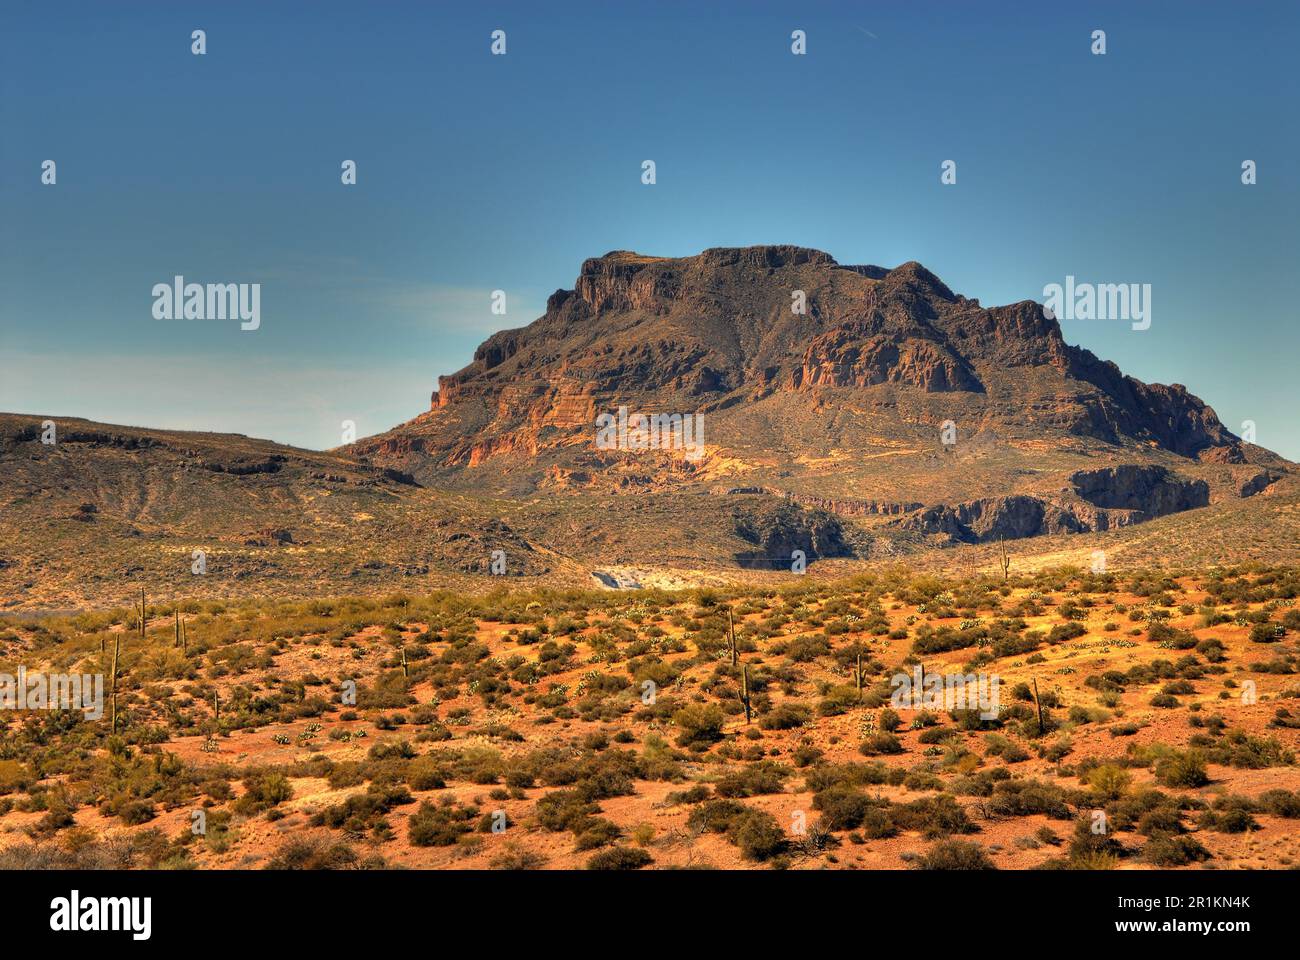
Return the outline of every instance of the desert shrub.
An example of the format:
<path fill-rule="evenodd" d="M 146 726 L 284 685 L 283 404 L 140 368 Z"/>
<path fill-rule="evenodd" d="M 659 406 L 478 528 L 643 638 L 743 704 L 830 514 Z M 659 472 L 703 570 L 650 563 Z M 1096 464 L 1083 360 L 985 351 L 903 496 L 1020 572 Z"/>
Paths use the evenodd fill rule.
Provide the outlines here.
<path fill-rule="evenodd" d="M 854 707 L 866 703 L 869 695 L 860 694 L 856 687 L 851 685 L 838 685 L 830 687 L 825 696 L 818 704 L 817 711 L 819 715 L 829 717 L 843 714 Z"/>
<path fill-rule="evenodd" d="M 1291 819 L 1300 818 L 1300 793 L 1291 792 L 1284 789 L 1271 789 L 1260 795 L 1257 802 L 1261 810 L 1273 815 Z"/>
<path fill-rule="evenodd" d="M 1132 774 L 1127 770 L 1113 763 L 1106 763 L 1091 770 L 1087 776 L 1087 782 L 1094 792 L 1106 799 L 1116 799 L 1124 795 L 1132 784 Z"/>
<path fill-rule="evenodd" d="M 715 792 L 719 797 L 732 798 L 778 793 L 782 792 L 784 780 L 790 775 L 789 769 L 774 762 L 765 760 L 747 766 L 729 774 L 715 784 Z"/>
<path fill-rule="evenodd" d="M 652 857 L 644 850 L 637 847 L 620 846 L 598 852 L 589 859 L 586 868 L 590 870 L 632 870 L 639 869 L 653 862 Z"/>
<path fill-rule="evenodd" d="M 24 790 L 35 780 L 19 760 L 3 759 L 0 763 L 0 795 Z"/>
<path fill-rule="evenodd" d="M 830 645 L 826 638 L 814 634 L 797 636 L 789 642 L 784 651 L 786 657 L 795 662 L 809 662 L 830 653 Z"/>
<path fill-rule="evenodd" d="M 1059 787 L 1039 780 L 1007 780 L 994 785 L 988 808 L 994 816 L 1027 816 L 1039 814 L 1056 819 L 1069 819 L 1071 815 L 1065 792 Z"/>
<path fill-rule="evenodd" d="M 691 704 L 673 714 L 673 721 L 679 730 L 677 740 L 678 746 L 706 746 L 721 739 L 724 720 L 723 712 L 716 706 Z"/>
<path fill-rule="evenodd" d="M 1273 643 L 1282 639 L 1286 633 L 1286 628 L 1280 623 L 1267 622 L 1254 624 L 1251 628 L 1249 638 L 1253 643 Z"/>
<path fill-rule="evenodd" d="M 700 803 L 710 798 L 711 792 L 708 787 L 702 784 L 696 784 L 684 791 L 670 792 L 666 798 L 667 802 L 674 805 L 685 804 L 695 804 Z"/>
<path fill-rule="evenodd" d="M 445 788 L 448 772 L 444 765 L 432 756 L 425 756 L 416 759 L 410 765 L 407 771 L 407 782 L 411 789 L 420 791 Z"/>
<path fill-rule="evenodd" d="M 1162 867 L 1170 867 L 1181 866 L 1210 859 L 1211 853 L 1194 837 L 1164 833 L 1153 834 L 1140 853 L 1141 858 L 1154 865 Z"/>
<path fill-rule="evenodd" d="M 384 830 L 386 826 L 385 815 L 395 806 L 413 802 L 411 795 L 403 786 L 390 784 L 371 784 L 365 792 L 351 795 L 341 802 L 319 811 L 312 818 L 313 825 L 341 829 L 355 836 L 360 836 L 367 831 Z"/>
<path fill-rule="evenodd" d="M 765 811 L 749 809 L 732 821 L 726 835 L 740 850 L 743 857 L 750 860 L 761 861 L 773 857 L 786 847 L 786 836 L 773 815 Z"/>
<path fill-rule="evenodd" d="M 904 752 L 901 741 L 894 734 L 882 731 L 870 736 L 861 743 L 859 749 L 862 754 L 870 756 L 884 754 L 896 754 Z"/>
<path fill-rule="evenodd" d="M 1252 736 L 1240 730 L 1231 730 L 1226 733 L 1221 743 L 1207 752 L 1207 760 L 1239 768 L 1256 769 L 1290 765 L 1294 759 L 1294 754 L 1274 737 L 1265 738 Z"/>
<path fill-rule="evenodd" d="M 1137 824 L 1137 832 L 1145 836 L 1153 837 L 1159 834 L 1181 834 L 1184 830 L 1181 817 L 1181 812 L 1174 806 L 1157 806 L 1142 813 Z"/>
<path fill-rule="evenodd" d="M 1046 639 L 1049 644 L 1056 644 L 1085 635 L 1087 631 L 1084 625 L 1075 621 L 1053 626 L 1047 635 Z"/>
<path fill-rule="evenodd" d="M 861 786 L 866 785 L 880 785 L 889 781 L 891 770 L 883 762 L 873 761 L 868 763 L 820 764 L 810 769 L 805 776 L 806 789 L 815 793 L 835 785 Z"/>
<path fill-rule="evenodd" d="M 544 856 L 528 850 L 513 842 L 506 845 L 505 849 L 489 862 L 489 868 L 495 870 L 509 871 L 518 870 L 532 870 L 541 869 L 547 862 Z"/>
<path fill-rule="evenodd" d="M 950 728 L 944 727 L 932 727 L 922 731 L 918 736 L 918 742 L 927 745 L 940 743 L 945 740 L 958 735 L 955 731 Z"/>
<path fill-rule="evenodd" d="M 917 868 L 924 870 L 992 870 L 996 868 L 982 847 L 975 843 L 958 840 L 945 840 L 937 843 L 916 861 Z"/>
<path fill-rule="evenodd" d="M 124 802 L 118 809 L 117 815 L 126 825 L 135 826 L 145 823 L 154 818 L 155 814 L 153 804 L 147 801 L 137 801 Z"/>
<path fill-rule="evenodd" d="M 1216 800 L 1212 809 L 1203 811 L 1198 819 L 1198 824 L 1200 828 L 1222 833 L 1244 833 L 1258 828 L 1258 824 L 1253 817 L 1254 805 L 1245 797 L 1225 796 Z"/>
<path fill-rule="evenodd" d="M 1018 744 L 1004 736 L 997 734 L 989 734 L 985 736 L 986 753 L 990 756 L 1000 757 L 1007 763 L 1020 763 L 1030 758 L 1028 752 Z"/>
<path fill-rule="evenodd" d="M 940 794 L 903 804 L 895 804 L 889 809 L 894 822 L 901 830 L 919 830 L 927 837 L 931 838 L 952 834 L 975 833 L 978 828 L 969 820 L 960 804 L 950 794 Z"/>
<path fill-rule="evenodd" d="M 536 805 L 536 815 L 539 823 L 544 829 L 554 832 L 571 829 L 599 811 L 599 806 L 584 798 L 577 790 L 557 790 L 541 798 Z"/>
<path fill-rule="evenodd" d="M 472 821 L 480 814 L 476 807 L 457 804 L 438 805 L 425 801 L 408 820 L 408 838 L 413 846 L 447 846 L 455 844 L 461 836 L 470 832 L 473 828 Z"/>
<path fill-rule="evenodd" d="M 1068 851 L 1069 866 L 1078 869 L 1112 869 L 1116 865 L 1116 861 L 1126 853 L 1122 844 L 1108 831 L 1100 833 L 1094 832 L 1092 817 L 1085 817 L 1077 820 Z"/>
<path fill-rule="evenodd" d="M 811 718 L 811 711 L 806 707 L 797 704 L 783 703 L 759 719 L 760 728 L 766 730 L 783 730 L 797 728 L 809 722 Z"/>
<path fill-rule="evenodd" d="M 240 814 L 251 815 L 275 806 L 291 798 L 292 789 L 286 775 L 276 772 L 263 772 L 248 777 L 243 781 L 246 791 L 234 804 L 235 811 Z"/>
<path fill-rule="evenodd" d="M 576 839 L 575 849 L 579 851 L 594 849 L 615 842 L 622 834 L 621 829 L 614 822 L 602 817 L 592 817 L 583 819 L 580 824 L 573 828 Z"/>
<path fill-rule="evenodd" d="M 822 812 L 822 822 L 829 830 L 840 830 L 853 829 L 859 826 L 868 810 L 881 804 L 850 786 L 836 785 L 815 794 L 812 803 L 813 809 Z"/>
<path fill-rule="evenodd" d="M 1200 787 L 1208 783 L 1209 779 L 1205 760 L 1199 753 L 1191 751 L 1173 753 L 1157 762 L 1154 770 L 1157 780 L 1165 786 L 1174 787 Z"/>
<path fill-rule="evenodd" d="M 745 805 L 735 800 L 723 799 L 707 800 L 692 810 L 687 822 L 690 829 L 704 832 L 725 833 L 733 821 L 748 809 Z"/>
<path fill-rule="evenodd" d="M 286 841 L 266 864 L 266 870 L 331 870 L 354 869 L 358 866 L 360 859 L 356 852 L 347 844 L 341 841 L 331 841 L 318 838 L 299 838 Z"/>

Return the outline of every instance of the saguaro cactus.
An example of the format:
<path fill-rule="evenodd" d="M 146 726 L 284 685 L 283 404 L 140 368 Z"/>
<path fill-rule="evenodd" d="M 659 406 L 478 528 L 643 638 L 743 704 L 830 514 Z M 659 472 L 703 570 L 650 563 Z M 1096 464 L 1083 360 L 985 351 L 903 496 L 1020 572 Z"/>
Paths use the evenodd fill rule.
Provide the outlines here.
<path fill-rule="evenodd" d="M 140 607 L 139 630 L 141 639 L 144 639 L 146 634 L 146 606 L 145 589 L 143 584 L 140 589 Z"/>
<path fill-rule="evenodd" d="M 746 665 L 742 670 L 741 700 L 744 706 L 745 712 L 746 724 L 750 724 L 752 715 L 751 702 L 751 696 L 748 669 Z"/>
<path fill-rule="evenodd" d="M 409 670 L 406 651 L 404 647 L 401 651 L 401 662 L 404 678 L 409 678 Z"/>
<path fill-rule="evenodd" d="M 120 648 L 120 634 L 115 639 L 111 673 L 111 733 L 116 734 L 118 719 L 118 699 L 117 692 L 118 668 Z"/>
<path fill-rule="evenodd" d="M 1003 536 L 999 535 L 998 539 L 1000 554 L 999 560 L 1003 574 L 1004 582 L 1009 578 L 1010 556 L 1006 549 Z"/>
<path fill-rule="evenodd" d="M 854 674 L 855 684 L 858 699 L 861 700 L 862 694 L 863 682 L 862 656 L 860 650 L 856 656 L 856 661 Z"/>
<path fill-rule="evenodd" d="M 728 607 L 729 639 L 731 662 L 732 668 L 736 667 L 738 660 L 738 653 L 735 633 L 733 612 L 730 606 Z"/>

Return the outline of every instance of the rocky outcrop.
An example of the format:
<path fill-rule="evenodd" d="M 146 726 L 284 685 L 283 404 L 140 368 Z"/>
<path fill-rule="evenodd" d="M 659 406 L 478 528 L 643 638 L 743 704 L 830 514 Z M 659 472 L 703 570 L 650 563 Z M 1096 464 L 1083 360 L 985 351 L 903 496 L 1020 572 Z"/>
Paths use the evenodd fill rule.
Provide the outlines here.
<path fill-rule="evenodd" d="M 1069 479 L 1075 493 L 1083 500 L 1097 507 L 1137 511 L 1153 517 L 1209 505 L 1209 487 L 1205 481 L 1183 478 L 1160 466 L 1129 464 L 1093 470 L 1076 471 Z"/>
<path fill-rule="evenodd" d="M 1243 498 L 1248 498 L 1264 491 L 1282 478 L 1283 474 L 1277 471 L 1265 470 L 1256 473 L 1239 482 L 1235 491 L 1237 496 Z"/>
<path fill-rule="evenodd" d="M 850 387 L 867 387 L 885 383 L 898 383 L 916 387 L 927 392 L 952 391 L 979 391 L 983 389 L 978 378 L 963 360 L 941 345 L 929 341 L 909 339 L 900 343 L 884 335 L 864 337 L 852 329 L 839 329 L 814 339 L 805 354 L 801 366 L 793 371 L 790 383 L 792 390 L 809 389 L 821 386 Z"/>
<path fill-rule="evenodd" d="M 1001 538 L 1016 539 L 1044 534 L 1079 532 L 1087 528 L 1070 510 L 1033 496 L 1014 495 L 1003 497 L 981 499 L 955 505 L 936 505 L 917 512 L 899 523 L 902 528 L 928 534 L 946 534 L 951 541 L 968 543 L 989 542 Z"/>
<path fill-rule="evenodd" d="M 788 567 L 795 550 L 803 551 L 808 561 L 821 557 L 852 556 L 854 552 L 846 541 L 844 528 L 835 517 L 823 511 L 803 508 L 789 501 L 765 501 L 751 507 L 739 507 L 734 514 L 734 528 L 737 535 L 755 546 L 754 550 L 738 552 L 737 560 L 743 563 L 783 565 Z"/>
<path fill-rule="evenodd" d="M 901 528 L 926 534 L 944 534 L 953 542 L 976 543 L 1051 534 L 1103 531 L 1144 521 L 1160 516 L 1209 505 L 1209 486 L 1203 481 L 1183 478 L 1160 466 L 1123 465 L 1071 473 L 1066 497 L 1057 500 L 1027 494 L 978 499 L 954 505 L 940 504 L 923 509 L 897 523 Z"/>

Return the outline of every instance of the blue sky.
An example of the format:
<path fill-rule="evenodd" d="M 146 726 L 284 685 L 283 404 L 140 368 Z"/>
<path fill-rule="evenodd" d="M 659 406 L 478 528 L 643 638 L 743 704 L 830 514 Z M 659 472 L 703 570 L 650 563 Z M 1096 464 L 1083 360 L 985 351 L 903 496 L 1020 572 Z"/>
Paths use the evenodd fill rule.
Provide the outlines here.
<path fill-rule="evenodd" d="M 1153 324 L 1139 333 L 1121 321 L 1064 321 L 1065 335 L 1144 380 L 1187 384 L 1234 430 L 1254 419 L 1260 443 L 1300 459 L 1299 388 L 1293 375 L 1300 337 L 1298 74 L 1292 68 L 1300 9 L 1296 3 L 656 3 L 20 3 L 0 6 L 0 409 L 161 427 L 230 430 L 318 448 L 336 445 L 344 418 L 364 436 L 424 410 L 437 375 L 460 368 L 490 331 L 530 323 L 554 288 L 571 286 L 583 259 L 616 249 L 682 256 L 710 247 L 789 242 L 824 249 L 844 263 L 924 262 L 954 289 L 990 304 L 1042 298 L 1043 285 L 1065 280 L 1151 283 Z M 178 274 L 199 282 L 261 282 L 262 328 L 247 334 L 232 322 L 154 320 L 151 287 Z M 490 314 L 490 290 L 508 291 L 508 317 Z M 807 31 L 808 55 L 790 54 L 791 30 Z M 489 35 L 505 29 L 509 53 L 491 57 Z M 340 163 L 357 161 L 358 185 L 340 185 Z M 1242 160 L 1257 161 L 1259 184 L 1240 184 Z M 957 161 L 957 185 L 940 185 L 940 163 Z M 39 183 L 44 159 L 57 161 L 58 185 Z M 192 56 L 190 32 L 207 31 L 207 55 Z M 1107 31 L 1107 55 L 1090 54 L 1092 30 Z M 642 160 L 657 162 L 657 185 L 640 184 Z"/>

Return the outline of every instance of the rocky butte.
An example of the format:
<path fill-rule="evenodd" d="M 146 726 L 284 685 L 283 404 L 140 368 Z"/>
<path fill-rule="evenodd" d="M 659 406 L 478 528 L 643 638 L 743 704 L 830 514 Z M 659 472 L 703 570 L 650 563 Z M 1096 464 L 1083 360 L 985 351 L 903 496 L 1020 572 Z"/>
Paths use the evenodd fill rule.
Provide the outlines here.
<path fill-rule="evenodd" d="M 791 246 L 708 249 L 695 256 L 667 259 L 618 250 L 584 262 L 572 289 L 556 290 L 544 315 L 525 327 L 500 331 L 482 343 L 465 369 L 440 377 L 428 411 L 391 431 L 356 443 L 354 452 L 430 483 L 506 494 L 663 491 L 759 494 L 836 516 L 885 516 L 898 534 L 972 542 L 1058 532 L 1104 530 L 1206 505 L 1215 497 L 1258 495 L 1288 468 L 1286 461 L 1231 434 L 1210 408 L 1181 385 L 1146 384 L 1063 339 L 1059 323 L 1032 300 L 992 308 L 954 292 L 919 262 L 890 268 L 840 264 L 826 252 Z M 602 451 L 593 441 L 595 419 L 623 407 L 704 416 L 708 423 L 707 453 L 693 461 L 666 451 Z M 956 442 L 942 442 L 946 423 Z"/>

